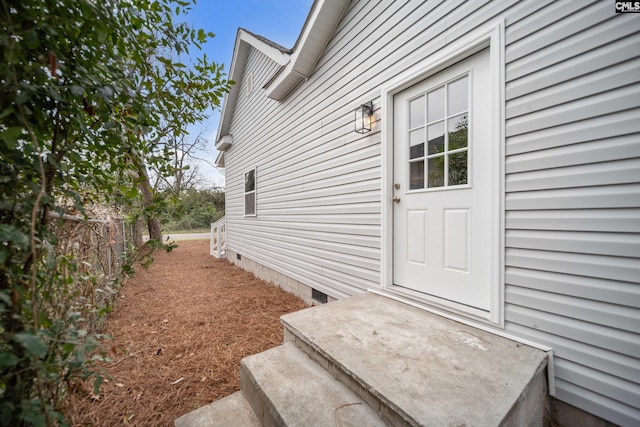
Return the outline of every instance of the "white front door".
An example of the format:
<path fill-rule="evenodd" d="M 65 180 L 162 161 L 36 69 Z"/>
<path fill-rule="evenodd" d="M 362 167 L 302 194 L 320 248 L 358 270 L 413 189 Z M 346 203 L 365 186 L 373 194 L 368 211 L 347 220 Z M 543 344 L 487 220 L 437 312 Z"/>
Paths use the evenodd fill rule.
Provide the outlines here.
<path fill-rule="evenodd" d="M 497 142 L 492 129 L 491 94 L 489 74 L 489 50 L 485 49 L 394 95 L 393 106 L 394 205 L 393 212 L 393 284 L 421 294 L 427 299 L 464 310 L 468 308 L 488 313 L 491 308 L 492 290 L 498 286 L 494 276 L 498 263 L 493 246 L 496 242 L 497 228 Z"/>

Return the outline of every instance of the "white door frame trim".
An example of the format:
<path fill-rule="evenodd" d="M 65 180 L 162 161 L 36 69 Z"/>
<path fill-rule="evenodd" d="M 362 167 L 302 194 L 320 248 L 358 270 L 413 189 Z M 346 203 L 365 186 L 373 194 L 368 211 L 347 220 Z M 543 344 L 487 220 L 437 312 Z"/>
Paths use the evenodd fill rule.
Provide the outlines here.
<path fill-rule="evenodd" d="M 496 228 L 493 233 L 495 239 L 491 243 L 492 259 L 498 260 L 498 265 L 493 266 L 492 276 L 498 284 L 492 287 L 490 314 L 488 320 L 491 324 L 504 328 L 504 276 L 505 272 L 504 253 L 504 236 L 505 220 L 504 215 L 505 121 L 504 117 L 505 99 L 504 20 L 499 20 L 455 41 L 417 64 L 387 83 L 381 90 L 382 107 L 381 111 L 382 161 L 382 247 L 381 284 L 382 290 L 393 287 L 393 204 L 392 200 L 393 172 L 393 99 L 394 95 L 457 62 L 489 46 L 490 52 L 490 69 L 492 98 L 490 102 L 494 120 L 491 127 L 492 134 L 498 139 L 498 169 L 491 204 L 496 207 L 497 218 L 491 226 Z"/>

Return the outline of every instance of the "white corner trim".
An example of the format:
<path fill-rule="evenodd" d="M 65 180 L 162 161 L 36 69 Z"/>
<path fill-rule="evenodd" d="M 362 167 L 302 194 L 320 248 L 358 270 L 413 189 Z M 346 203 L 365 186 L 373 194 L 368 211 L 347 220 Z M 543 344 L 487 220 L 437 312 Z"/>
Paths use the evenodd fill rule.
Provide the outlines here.
<path fill-rule="evenodd" d="M 454 41 L 388 82 L 381 88 L 382 157 L 382 260 L 380 281 L 382 290 L 393 286 L 393 208 L 391 199 L 393 180 L 393 101 L 394 95 L 411 86 L 439 72 L 451 65 L 488 47 L 490 51 L 489 61 L 491 81 L 491 93 L 497 95 L 491 104 L 494 120 L 492 124 L 492 133 L 498 140 L 498 175 L 495 183 L 498 187 L 491 204 L 496 207 L 499 218 L 495 235 L 497 240 L 493 246 L 497 263 L 495 276 L 498 284 L 492 288 L 491 301 L 490 321 L 500 328 L 504 328 L 504 202 L 504 147 L 505 141 L 504 106 L 505 102 L 504 21 L 499 20 Z"/>
<path fill-rule="evenodd" d="M 216 149 L 220 151 L 225 151 L 229 148 L 230 148 L 233 143 L 233 140 L 232 135 L 222 135 L 217 141 L 215 145 Z"/>

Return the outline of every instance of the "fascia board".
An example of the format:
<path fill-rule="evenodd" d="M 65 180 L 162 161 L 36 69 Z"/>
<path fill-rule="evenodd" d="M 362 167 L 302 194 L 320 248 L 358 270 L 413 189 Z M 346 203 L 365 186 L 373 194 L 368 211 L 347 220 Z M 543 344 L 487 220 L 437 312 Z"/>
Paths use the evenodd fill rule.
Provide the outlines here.
<path fill-rule="evenodd" d="M 296 43 L 289 63 L 277 73 L 274 77 L 265 87 L 268 97 L 280 101 L 286 97 L 302 80 L 306 80 L 311 74 L 349 3 L 349 0 L 315 0 L 311 12 L 305 23 L 301 34 Z"/>

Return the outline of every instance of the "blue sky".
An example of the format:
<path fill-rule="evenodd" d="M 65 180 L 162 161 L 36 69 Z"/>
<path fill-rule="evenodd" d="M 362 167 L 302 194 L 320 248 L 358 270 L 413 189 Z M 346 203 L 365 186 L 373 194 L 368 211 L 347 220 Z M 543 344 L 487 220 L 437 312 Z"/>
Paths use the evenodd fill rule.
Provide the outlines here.
<path fill-rule="evenodd" d="M 299 35 L 305 20 L 310 10 L 313 0 L 197 0 L 189 14 L 178 16 L 177 23 L 186 21 L 197 29 L 201 28 L 208 32 L 213 32 L 215 37 L 204 45 L 203 50 L 209 59 L 218 63 L 223 63 L 227 72 L 230 68 L 237 29 L 241 27 L 267 38 L 287 48 L 292 48 Z M 195 128 L 193 132 L 197 133 L 202 129 L 206 129 L 205 133 L 210 141 L 208 154 L 203 153 L 212 164 L 215 159 L 214 141 L 219 119 L 219 112 L 214 112 L 208 121 Z M 199 163 L 199 169 L 211 184 L 223 185 L 224 177 L 214 169 L 204 163 Z M 200 56 L 202 52 L 194 51 L 190 53 Z"/>

